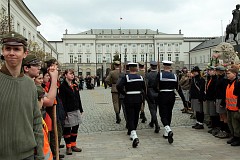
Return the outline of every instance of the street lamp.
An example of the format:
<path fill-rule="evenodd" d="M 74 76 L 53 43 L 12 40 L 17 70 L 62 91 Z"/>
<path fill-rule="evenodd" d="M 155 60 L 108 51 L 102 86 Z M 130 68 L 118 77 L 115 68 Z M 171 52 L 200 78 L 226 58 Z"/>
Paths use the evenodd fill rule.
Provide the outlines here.
<path fill-rule="evenodd" d="M 11 30 L 11 23 L 10 10 L 10 0 L 8 0 L 8 21 L 9 33 Z"/>
<path fill-rule="evenodd" d="M 125 66 L 126 66 L 127 60 L 127 53 L 126 55 L 127 51 L 127 48 L 125 48 L 124 59 Z"/>
<path fill-rule="evenodd" d="M 77 57 L 75 55 L 74 60 L 74 73 L 76 77 L 78 74 L 78 68 L 77 61 Z"/>

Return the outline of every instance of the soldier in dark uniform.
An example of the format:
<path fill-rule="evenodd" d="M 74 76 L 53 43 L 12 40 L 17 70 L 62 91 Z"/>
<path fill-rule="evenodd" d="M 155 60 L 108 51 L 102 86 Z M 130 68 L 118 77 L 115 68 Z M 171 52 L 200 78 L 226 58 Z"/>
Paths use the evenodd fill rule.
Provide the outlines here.
<path fill-rule="evenodd" d="M 174 62 L 168 61 L 162 61 L 164 70 L 157 75 L 157 85 L 155 85 L 154 89 L 159 91 L 158 99 L 159 111 L 162 123 L 163 123 L 165 130 L 163 137 L 168 139 L 169 144 L 173 143 L 173 133 L 170 127 L 171 123 L 172 115 L 172 111 L 175 101 L 175 94 L 174 90 L 177 89 L 178 85 L 177 79 L 177 75 L 172 73 L 171 70 L 171 64 Z"/>
<path fill-rule="evenodd" d="M 141 75 L 144 79 L 145 82 L 145 75 L 144 62 L 140 61 L 139 63 L 138 61 L 139 69 L 137 73 L 137 74 Z M 146 118 L 144 110 L 145 106 L 145 101 L 143 101 L 143 103 L 141 107 L 140 118 L 141 119 L 143 120 L 140 122 L 145 123 L 147 120 L 147 118 Z"/>
<path fill-rule="evenodd" d="M 132 147 L 135 148 L 138 146 L 139 140 L 136 131 L 138 123 L 139 117 L 139 113 L 141 108 L 141 104 L 142 104 L 144 99 L 143 97 L 145 93 L 145 84 L 142 76 L 141 76 L 135 73 L 137 73 L 137 63 L 129 63 L 129 65 L 130 73 L 125 76 L 121 78 L 120 82 L 117 85 L 117 89 L 121 94 L 125 95 L 124 102 L 126 111 L 128 127 L 128 131 L 131 132 L 130 138 L 133 140 Z"/>
<path fill-rule="evenodd" d="M 119 93 L 120 104 L 122 107 L 124 116 L 126 123 L 126 128 L 128 128 L 127 119 L 125 106 L 124 102 L 124 98 L 125 96 L 123 94 Z M 125 78 L 125 75 L 130 73 L 129 69 L 129 65 L 127 64 L 130 62 L 126 62 L 125 70 L 126 71 L 121 73 L 117 82 L 118 85 L 120 81 L 124 76 Z M 130 132 L 126 133 L 129 135 L 130 135 Z"/>
<path fill-rule="evenodd" d="M 119 78 L 120 74 L 120 63 L 119 61 L 115 61 L 114 63 L 114 67 L 115 69 L 109 73 L 109 74 L 105 80 L 107 83 L 112 85 L 111 90 L 112 96 L 112 100 L 114 108 L 114 109 L 116 116 L 116 123 L 119 124 L 121 122 L 120 113 L 121 106 L 119 100 L 119 94 L 116 88 L 116 84 Z"/>
<path fill-rule="evenodd" d="M 151 116 L 151 120 L 149 124 L 149 126 L 153 128 L 155 124 L 155 133 L 159 133 L 160 127 L 158 123 L 157 116 L 157 102 L 158 92 L 156 92 L 153 88 L 156 83 L 157 75 L 158 74 L 157 69 L 157 62 L 154 61 L 150 62 L 150 64 L 151 67 L 150 72 L 146 74 L 146 79 L 147 93 L 147 101 L 149 108 Z"/>

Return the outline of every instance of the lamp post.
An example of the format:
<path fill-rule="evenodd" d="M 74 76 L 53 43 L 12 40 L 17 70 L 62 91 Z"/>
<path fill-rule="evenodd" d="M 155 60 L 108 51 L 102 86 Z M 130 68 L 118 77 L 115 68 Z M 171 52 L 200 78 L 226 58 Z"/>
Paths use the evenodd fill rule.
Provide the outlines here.
<path fill-rule="evenodd" d="M 77 61 L 77 57 L 75 55 L 74 60 L 74 72 L 75 76 L 78 76 L 78 68 Z"/>
<path fill-rule="evenodd" d="M 127 59 L 127 53 L 126 55 L 127 51 L 127 48 L 125 48 L 124 59 L 124 63 L 126 67 Z"/>
<path fill-rule="evenodd" d="M 103 60 L 103 73 L 105 76 L 106 72 L 106 60 L 104 55 Z"/>
<path fill-rule="evenodd" d="M 11 30 L 11 23 L 10 10 L 10 0 L 8 0 L 8 25 L 9 33 Z"/>

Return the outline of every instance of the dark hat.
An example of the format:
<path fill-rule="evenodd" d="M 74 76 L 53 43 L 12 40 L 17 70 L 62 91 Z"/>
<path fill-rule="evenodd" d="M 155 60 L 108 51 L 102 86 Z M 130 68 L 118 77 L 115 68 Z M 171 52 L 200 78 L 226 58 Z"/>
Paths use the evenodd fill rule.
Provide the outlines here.
<path fill-rule="evenodd" d="M 40 60 L 34 55 L 27 55 L 27 57 L 23 59 L 22 66 L 24 66 L 38 64 L 40 65 Z"/>
<path fill-rule="evenodd" d="M 222 66 L 218 66 L 217 65 L 216 70 L 221 71 L 225 71 L 226 69 L 226 68 Z"/>
<path fill-rule="evenodd" d="M 139 61 L 141 62 L 138 62 L 139 66 L 144 66 L 145 65 L 143 61 Z"/>
<path fill-rule="evenodd" d="M 151 61 L 150 64 L 152 66 L 157 66 L 159 64 L 155 61 Z"/>
<path fill-rule="evenodd" d="M 38 98 L 43 98 L 45 94 L 45 92 L 42 86 L 40 85 L 36 85 L 37 90 Z"/>
<path fill-rule="evenodd" d="M 201 71 L 199 67 L 198 66 L 194 66 L 191 71 Z"/>
<path fill-rule="evenodd" d="M 131 63 L 133 62 L 129 63 L 128 62 L 129 67 L 137 67 L 137 63 Z"/>
<path fill-rule="evenodd" d="M 215 70 L 217 68 L 214 66 L 208 66 L 208 68 L 206 69 L 211 70 Z"/>
<path fill-rule="evenodd" d="M 4 45 L 19 46 L 27 46 L 27 39 L 23 36 L 18 33 L 14 32 L 10 32 L 4 35 L 2 35 L 1 39 L 1 43 Z"/>
<path fill-rule="evenodd" d="M 114 61 L 114 65 L 120 65 L 120 61 Z"/>
<path fill-rule="evenodd" d="M 164 64 L 162 65 L 170 66 L 174 63 L 171 61 L 165 60 L 161 62 Z"/>

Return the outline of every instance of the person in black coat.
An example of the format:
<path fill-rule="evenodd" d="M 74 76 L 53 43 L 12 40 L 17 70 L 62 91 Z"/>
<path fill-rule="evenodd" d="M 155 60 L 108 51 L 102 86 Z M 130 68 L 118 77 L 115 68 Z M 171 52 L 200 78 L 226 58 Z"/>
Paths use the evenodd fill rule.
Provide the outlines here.
<path fill-rule="evenodd" d="M 74 71 L 71 69 L 67 69 L 64 74 L 65 75 L 65 79 L 61 85 L 59 89 L 59 94 L 62 101 L 62 104 L 64 108 L 66 115 L 65 123 L 64 125 L 63 134 L 66 145 L 66 154 L 71 156 L 72 152 L 72 151 L 77 152 L 81 152 L 82 150 L 83 149 L 77 147 L 76 145 L 76 141 L 78 132 L 79 125 L 82 121 L 81 117 L 83 113 L 82 103 L 81 102 L 78 85 L 73 81 L 74 79 Z"/>
<path fill-rule="evenodd" d="M 135 148 L 138 146 L 139 140 L 136 131 L 138 123 L 139 118 L 139 114 L 141 107 L 141 103 L 142 105 L 145 95 L 145 84 L 142 76 L 138 75 L 136 71 L 137 71 L 137 63 L 129 63 L 128 66 L 129 64 L 130 73 L 123 77 L 121 79 L 117 84 L 117 88 L 118 92 L 125 96 L 124 98 L 124 102 L 126 111 L 128 128 L 128 134 L 130 134 L 130 138 L 133 140 L 132 147 Z"/>
<path fill-rule="evenodd" d="M 190 93 L 192 107 L 193 109 L 196 113 L 196 124 L 191 128 L 200 129 L 204 129 L 203 123 L 204 119 L 203 105 L 203 101 L 205 101 L 205 81 L 203 77 L 201 77 L 200 71 L 201 71 L 198 66 L 195 66 L 192 70 L 193 77 L 191 82 Z"/>

